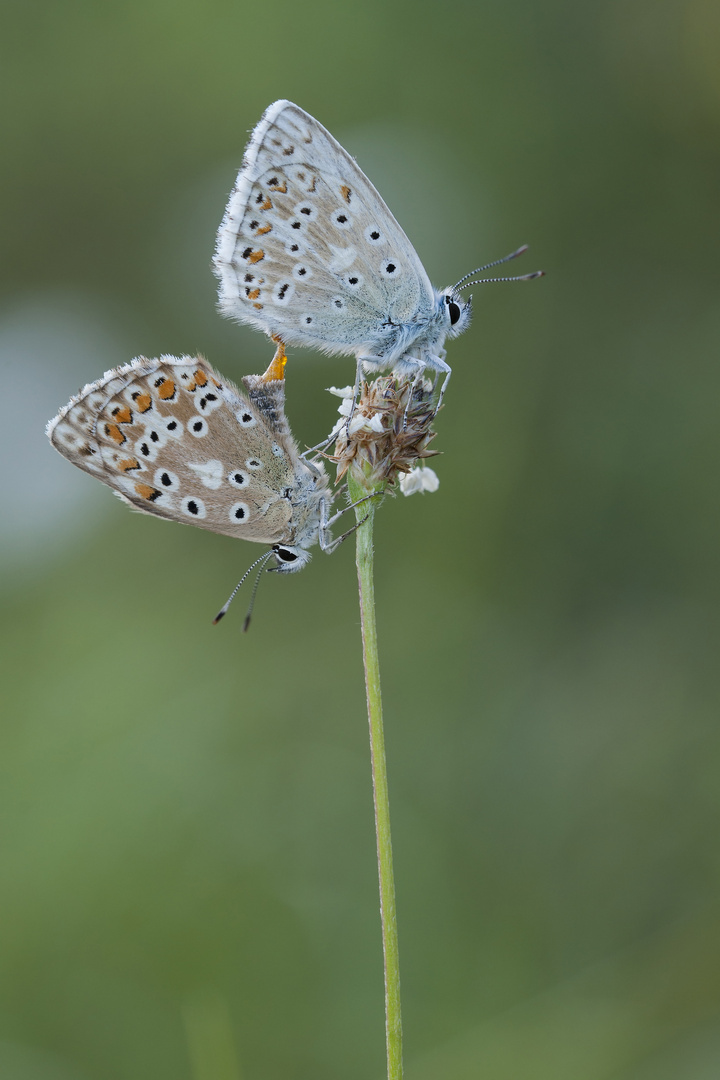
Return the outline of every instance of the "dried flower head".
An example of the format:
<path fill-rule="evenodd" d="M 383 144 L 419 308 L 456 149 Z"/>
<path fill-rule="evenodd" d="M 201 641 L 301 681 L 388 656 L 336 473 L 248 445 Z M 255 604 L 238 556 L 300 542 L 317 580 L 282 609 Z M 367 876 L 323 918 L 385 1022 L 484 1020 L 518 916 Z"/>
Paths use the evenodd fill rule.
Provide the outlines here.
<path fill-rule="evenodd" d="M 397 478 L 410 472 L 417 461 L 437 454 L 427 448 L 435 433 L 431 429 L 435 411 L 432 401 L 432 384 L 426 379 L 403 381 L 393 376 L 383 376 L 369 383 L 363 383 L 358 401 L 348 425 L 347 418 L 352 410 L 352 388 L 331 391 L 345 398 L 339 410 L 343 416 L 334 429 L 337 434 L 334 456 L 330 459 L 338 463 L 337 482 L 350 470 L 354 479 L 368 490 L 387 484 L 394 484 Z M 431 486 L 411 486 L 412 490 L 432 490 Z"/>

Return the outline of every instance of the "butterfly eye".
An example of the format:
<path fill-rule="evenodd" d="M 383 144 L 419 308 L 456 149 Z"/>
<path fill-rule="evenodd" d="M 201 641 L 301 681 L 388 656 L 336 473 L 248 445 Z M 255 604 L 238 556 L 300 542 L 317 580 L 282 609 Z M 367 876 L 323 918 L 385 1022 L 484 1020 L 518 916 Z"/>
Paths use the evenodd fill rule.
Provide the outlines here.
<path fill-rule="evenodd" d="M 291 549 L 277 545 L 273 545 L 273 550 L 276 556 L 284 562 L 294 562 L 298 558 L 297 553 L 293 552 Z"/>
<path fill-rule="evenodd" d="M 459 321 L 461 314 L 461 310 L 458 304 L 446 296 L 446 301 L 451 325 L 455 325 Z"/>

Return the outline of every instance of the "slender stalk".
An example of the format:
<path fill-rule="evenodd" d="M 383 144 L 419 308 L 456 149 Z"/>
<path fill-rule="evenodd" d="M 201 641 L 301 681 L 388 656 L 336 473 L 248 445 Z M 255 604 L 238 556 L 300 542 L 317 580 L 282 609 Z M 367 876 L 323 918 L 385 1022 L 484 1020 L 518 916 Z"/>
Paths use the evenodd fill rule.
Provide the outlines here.
<path fill-rule="evenodd" d="M 388 1080 L 402 1080 L 402 1032 L 398 942 L 389 804 L 374 596 L 373 563 L 373 532 L 375 503 L 374 499 L 356 508 L 357 520 L 368 517 L 357 530 L 356 562 L 358 575 L 364 664 L 369 726 L 375 814 L 384 966 L 387 1058 Z M 368 491 L 348 473 L 348 489 L 353 502 L 367 495 Z"/>

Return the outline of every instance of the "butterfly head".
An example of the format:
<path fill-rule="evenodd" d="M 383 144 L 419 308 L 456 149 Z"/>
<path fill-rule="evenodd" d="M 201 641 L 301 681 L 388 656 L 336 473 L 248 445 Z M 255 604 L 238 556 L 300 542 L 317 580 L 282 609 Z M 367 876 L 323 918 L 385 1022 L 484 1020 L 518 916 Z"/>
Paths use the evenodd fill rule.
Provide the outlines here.
<path fill-rule="evenodd" d="M 267 569 L 281 573 L 292 573 L 303 569 L 311 559 L 311 553 L 298 545 L 274 544 L 272 548 L 272 554 L 276 562 L 276 566 Z"/>

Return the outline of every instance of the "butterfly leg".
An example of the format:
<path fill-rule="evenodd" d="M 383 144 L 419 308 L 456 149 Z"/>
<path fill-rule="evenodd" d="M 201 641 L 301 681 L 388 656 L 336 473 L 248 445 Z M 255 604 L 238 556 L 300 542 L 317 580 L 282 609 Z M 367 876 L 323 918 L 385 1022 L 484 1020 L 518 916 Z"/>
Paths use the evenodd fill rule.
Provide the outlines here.
<path fill-rule="evenodd" d="M 320 524 L 322 529 L 323 526 L 327 530 L 345 513 L 352 509 L 373 498 L 378 497 L 374 494 L 370 494 L 360 499 L 353 503 L 347 505 Z"/>
<path fill-rule="evenodd" d="M 402 430 L 406 431 L 409 410 L 413 400 L 415 387 L 418 381 L 422 376 L 426 366 L 421 360 L 413 357 L 403 357 L 401 370 L 403 375 L 412 376 L 412 382 L 403 415 L 403 421 Z"/>
<path fill-rule="evenodd" d="M 358 522 L 338 538 L 331 538 L 330 533 L 330 528 L 344 513 L 375 497 L 374 495 L 369 495 L 345 507 L 328 518 L 328 500 L 322 499 L 320 508 L 321 518 L 319 529 L 319 543 L 322 551 L 330 554 L 346 539 L 355 532 L 358 527 L 363 524 L 367 517 Z"/>
<path fill-rule="evenodd" d="M 332 554 L 342 542 L 351 536 L 367 519 L 368 514 L 366 517 L 362 519 L 354 525 L 342 535 L 336 538 L 330 543 L 321 549 L 328 554 Z"/>
<path fill-rule="evenodd" d="M 312 463 L 308 460 L 308 455 L 321 452 L 331 445 L 336 438 L 338 433 L 337 428 L 334 428 L 328 436 L 319 443 L 307 449 L 300 454 L 300 458 L 309 465 Z"/>
<path fill-rule="evenodd" d="M 320 478 L 323 474 L 323 470 L 316 465 L 314 461 L 306 459 L 306 455 L 312 452 L 313 447 L 299 456 L 304 459 L 305 463 L 317 478 Z M 325 442 L 319 445 L 327 445 Z"/>
<path fill-rule="evenodd" d="M 353 393 L 352 405 L 346 422 L 347 436 L 349 440 L 350 434 L 350 426 L 359 398 L 362 378 L 364 373 L 364 358 L 358 357 L 357 359 L 356 374 Z"/>
<path fill-rule="evenodd" d="M 404 356 L 399 367 L 399 373 L 411 375 L 413 379 L 411 391 L 404 411 L 403 424 L 403 430 L 406 429 L 409 410 L 414 396 L 414 390 L 417 383 L 427 368 L 435 372 L 435 378 L 433 386 L 433 396 L 440 376 L 445 375 L 435 407 L 433 416 L 435 416 L 441 405 L 451 374 L 451 368 L 441 356 L 427 355 L 422 360 L 415 357 Z"/>
<path fill-rule="evenodd" d="M 357 359 L 356 374 L 353 391 L 352 404 L 344 426 L 346 427 L 346 436 L 349 441 L 350 435 L 350 424 L 353 418 L 359 398 L 363 375 L 365 372 L 365 365 L 377 367 L 382 363 L 380 358 L 368 356 L 359 356 Z M 338 423 L 326 440 L 313 449 L 324 448 L 334 441 L 343 425 Z"/>
<path fill-rule="evenodd" d="M 435 416 L 442 405 L 443 398 L 447 388 L 452 372 L 451 368 L 445 362 L 439 358 L 435 358 L 438 365 L 436 369 L 438 373 L 438 377 L 443 372 L 445 375 L 440 391 L 435 408 Z"/>
<path fill-rule="evenodd" d="M 356 376 L 353 391 L 351 407 L 345 423 L 347 439 L 350 435 L 349 427 L 353 417 L 360 395 L 361 382 L 364 372 L 364 365 L 368 364 L 378 368 L 383 363 L 380 357 L 362 356 L 357 359 Z M 310 454 L 324 450 L 335 441 L 343 425 L 342 423 L 338 423 L 324 440 L 303 452 L 300 456 L 304 459 Z"/>
<path fill-rule="evenodd" d="M 383 358 L 370 354 L 358 356 L 352 406 L 347 421 L 347 434 L 350 435 L 349 426 L 354 414 L 359 398 L 364 374 L 369 374 L 372 372 L 378 372 L 389 366 Z"/>
<path fill-rule="evenodd" d="M 435 368 L 435 377 L 433 383 L 433 396 L 437 390 L 437 386 L 441 372 L 440 368 Z M 445 361 L 447 354 L 447 350 L 443 348 L 439 351 L 437 355 L 440 360 Z"/>
<path fill-rule="evenodd" d="M 435 406 L 434 415 L 436 415 L 442 404 L 443 398 L 449 382 L 452 370 L 444 359 L 445 351 L 446 350 L 442 349 L 443 356 L 437 355 L 429 355 L 425 357 L 423 367 L 431 369 L 435 372 L 435 378 L 433 388 L 433 394 L 434 394 L 440 374 L 445 376 Z M 415 379 L 422 373 L 420 371 Z"/>

